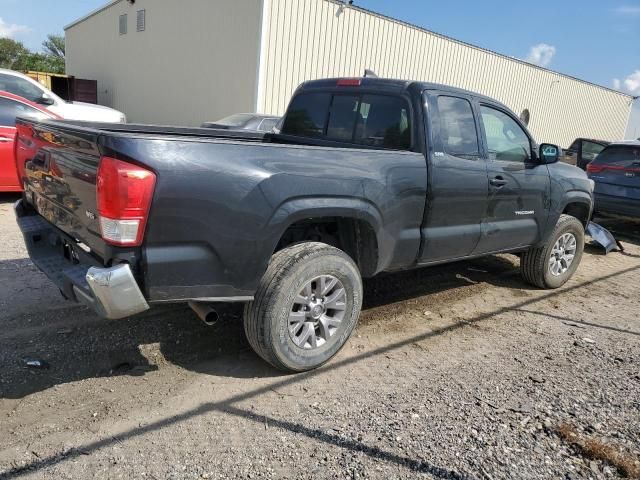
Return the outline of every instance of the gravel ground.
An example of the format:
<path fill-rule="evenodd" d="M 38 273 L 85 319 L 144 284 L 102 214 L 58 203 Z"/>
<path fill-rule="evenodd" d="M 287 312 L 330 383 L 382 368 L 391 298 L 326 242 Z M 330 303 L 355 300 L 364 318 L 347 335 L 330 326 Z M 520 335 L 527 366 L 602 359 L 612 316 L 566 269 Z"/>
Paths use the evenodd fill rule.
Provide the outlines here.
<path fill-rule="evenodd" d="M 384 277 L 365 282 L 365 308 L 358 328 L 345 349 L 325 367 L 303 375 L 282 375 L 259 360 L 245 342 L 237 309 L 231 309 L 215 327 L 205 327 L 183 306 L 164 307 L 126 321 L 100 321 L 85 308 L 67 303 L 28 260 L 10 208 L 14 197 L 0 196 L 0 449 L 0 478 L 147 478 L 151 479 L 264 478 L 606 479 L 623 477 L 626 471 L 587 453 L 578 439 L 591 439 L 627 459 L 627 474 L 640 465 L 640 225 L 621 222 L 607 222 L 622 237 L 626 252 L 603 256 L 596 248 L 588 248 L 578 273 L 561 291 L 534 290 L 520 280 L 516 257 L 500 256 Z M 44 359 L 46 369 L 25 368 L 24 358 Z"/>

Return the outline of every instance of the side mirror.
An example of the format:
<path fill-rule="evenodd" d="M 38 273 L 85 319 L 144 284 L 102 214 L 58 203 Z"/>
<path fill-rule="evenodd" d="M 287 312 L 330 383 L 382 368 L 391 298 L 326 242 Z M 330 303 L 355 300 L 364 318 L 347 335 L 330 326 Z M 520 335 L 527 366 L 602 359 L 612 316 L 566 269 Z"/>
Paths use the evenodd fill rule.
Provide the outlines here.
<path fill-rule="evenodd" d="M 48 106 L 54 105 L 55 103 L 54 99 L 49 96 L 49 95 L 45 93 L 40 98 L 36 100 L 36 103 L 43 105 Z"/>
<path fill-rule="evenodd" d="M 558 162 L 559 158 L 561 155 L 561 150 L 558 146 L 551 144 L 544 143 L 540 145 L 539 152 L 539 156 L 541 164 L 550 164 Z"/>

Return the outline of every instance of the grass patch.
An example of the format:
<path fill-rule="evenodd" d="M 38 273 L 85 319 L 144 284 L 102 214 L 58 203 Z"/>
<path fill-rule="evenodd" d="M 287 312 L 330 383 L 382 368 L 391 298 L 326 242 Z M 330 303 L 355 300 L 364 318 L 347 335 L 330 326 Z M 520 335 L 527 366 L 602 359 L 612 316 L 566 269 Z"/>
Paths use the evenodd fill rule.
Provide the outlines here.
<path fill-rule="evenodd" d="M 640 459 L 633 456 L 625 452 L 618 446 L 607 443 L 605 441 L 592 436 L 587 436 L 580 434 L 571 424 L 563 423 L 556 429 L 556 433 L 563 439 L 578 448 L 584 456 L 591 459 L 600 460 L 608 463 L 614 467 L 625 477 L 632 479 L 640 479 Z"/>

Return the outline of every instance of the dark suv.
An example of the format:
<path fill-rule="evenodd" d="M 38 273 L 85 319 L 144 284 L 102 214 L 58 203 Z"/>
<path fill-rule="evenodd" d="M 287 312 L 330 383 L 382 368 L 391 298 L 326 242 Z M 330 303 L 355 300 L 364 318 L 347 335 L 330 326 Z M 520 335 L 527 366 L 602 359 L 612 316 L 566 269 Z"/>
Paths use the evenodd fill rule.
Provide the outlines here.
<path fill-rule="evenodd" d="M 611 214 L 635 218 L 640 218 L 640 141 L 613 143 L 606 147 L 587 167 L 588 176 L 595 182 L 595 208 L 598 213 Z"/>

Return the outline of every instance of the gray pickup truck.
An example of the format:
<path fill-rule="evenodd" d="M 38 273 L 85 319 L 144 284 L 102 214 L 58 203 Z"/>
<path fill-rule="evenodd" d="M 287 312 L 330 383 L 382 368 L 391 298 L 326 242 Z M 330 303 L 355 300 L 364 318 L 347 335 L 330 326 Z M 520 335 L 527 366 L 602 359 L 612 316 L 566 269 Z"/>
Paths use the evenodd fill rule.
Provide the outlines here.
<path fill-rule="evenodd" d="M 141 125 L 116 125 L 19 119 L 16 155 L 25 192 L 15 209 L 32 260 L 70 299 L 90 305 L 101 316 L 113 319 L 130 316 L 163 302 L 188 302 L 201 317 L 211 318 L 218 302 L 245 302 L 244 324 L 248 340 L 260 357 L 286 371 L 302 371 L 318 367 L 337 353 L 353 332 L 362 306 L 362 277 L 504 252 L 519 254 L 523 279 L 540 288 L 559 288 L 574 274 L 583 253 L 584 230 L 593 210 L 593 184 L 579 168 L 557 162 L 561 149 L 551 144 L 538 145 L 511 110 L 495 100 L 467 91 L 436 84 L 373 78 L 345 78 L 310 81 L 297 88 L 279 131 L 270 134 Z"/>

